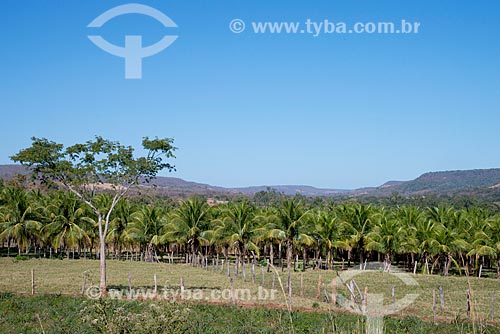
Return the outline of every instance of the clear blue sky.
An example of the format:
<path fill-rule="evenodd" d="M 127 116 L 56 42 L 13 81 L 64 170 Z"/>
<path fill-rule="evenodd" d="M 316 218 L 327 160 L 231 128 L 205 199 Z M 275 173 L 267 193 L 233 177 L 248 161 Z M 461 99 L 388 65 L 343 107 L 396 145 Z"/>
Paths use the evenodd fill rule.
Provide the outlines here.
<path fill-rule="evenodd" d="M 0 163 L 10 163 L 9 157 L 30 143 L 30 136 L 45 137 L 68 145 L 99 135 L 138 147 L 143 136 L 173 137 L 178 148 L 176 163 L 178 171 L 170 175 L 220 186 L 239 186 L 273 184 L 305 184 L 319 187 L 348 188 L 378 185 L 390 179 L 412 179 L 425 171 L 500 167 L 500 3 L 496 1 L 428 0 L 306 1 L 248 0 L 244 1 L 174 0 L 136 1 L 157 8 L 176 22 L 179 28 L 165 28 L 153 19 L 140 15 L 127 15 L 116 18 L 97 30 L 104 38 L 117 45 L 123 45 L 124 35 L 143 34 L 144 45 L 154 43 L 167 33 L 180 36 L 173 45 L 161 53 L 143 60 L 143 80 L 124 80 L 124 60 L 105 53 L 90 42 L 86 36 L 97 31 L 86 26 L 102 12 L 127 1 L 111 0 L 2 0 L 0 14 L 2 29 L 0 56 L 0 107 L 2 123 L 0 134 Z M 359 21 L 421 21 L 419 35 L 322 35 L 315 38 L 308 35 L 256 35 L 247 30 L 235 35 L 227 27 L 234 17 L 250 21 L 284 21 L 327 20 L 351 23 Z"/>

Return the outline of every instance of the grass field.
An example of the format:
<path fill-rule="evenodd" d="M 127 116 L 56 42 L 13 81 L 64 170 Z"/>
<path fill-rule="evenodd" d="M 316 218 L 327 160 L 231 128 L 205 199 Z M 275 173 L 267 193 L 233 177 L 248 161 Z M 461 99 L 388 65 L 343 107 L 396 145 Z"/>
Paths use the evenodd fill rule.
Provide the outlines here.
<path fill-rule="evenodd" d="M 368 289 L 368 305 L 372 294 L 384 294 L 384 304 L 390 307 L 392 302 L 391 291 L 395 286 L 395 299 L 399 300 L 409 293 L 418 295 L 416 301 L 403 310 L 396 313 L 391 321 L 409 322 L 408 317 L 416 317 L 429 323 L 433 322 L 433 290 L 436 291 L 436 321 L 442 326 L 452 326 L 450 333 L 463 331 L 467 329 L 458 329 L 457 324 L 478 324 L 478 328 L 486 324 L 498 330 L 500 321 L 500 282 L 494 279 L 416 275 L 409 275 L 419 284 L 410 286 L 406 285 L 397 275 L 374 271 L 355 272 L 354 278 L 361 290 Z M 199 289 L 204 292 L 201 304 L 197 302 L 196 307 L 214 307 L 233 310 L 231 298 L 212 299 L 209 292 L 230 289 L 230 280 L 227 275 L 227 268 L 216 270 L 211 267 L 204 269 L 181 264 L 175 264 L 116 261 L 108 261 L 108 287 L 115 289 L 120 289 L 127 292 L 129 288 L 128 273 L 130 273 L 132 288 L 153 288 L 156 274 L 159 293 L 165 288 L 178 290 L 182 276 L 186 290 Z M 86 287 L 98 284 L 98 260 L 62 260 L 34 259 L 17 261 L 13 258 L 0 258 L 0 293 L 31 294 L 31 269 L 35 274 L 36 295 L 70 295 L 77 296 L 81 294 L 84 272 L 87 277 Z M 325 295 L 330 296 L 332 289 L 331 282 L 338 274 L 334 271 L 310 271 L 292 273 L 293 301 L 293 309 L 318 314 L 320 324 L 326 321 L 323 317 L 334 314 L 343 317 L 349 317 L 346 310 L 338 306 L 333 308 L 327 301 Z M 264 306 L 277 312 L 277 316 L 287 316 L 280 313 L 287 309 L 287 300 L 281 288 L 278 276 L 274 276 L 274 287 L 277 291 L 274 299 L 254 300 L 238 300 L 237 305 L 246 309 L 250 306 L 260 308 Z M 234 278 L 234 267 L 231 271 L 235 289 L 249 289 L 252 296 L 257 296 L 259 287 L 262 283 L 262 270 L 257 266 L 255 282 L 253 284 L 250 265 L 246 269 L 246 280 L 243 279 L 241 269 L 238 276 Z M 264 287 L 271 291 L 273 284 L 273 272 L 264 272 Z M 347 289 L 337 277 L 337 295 L 349 296 Z M 469 286 L 471 290 L 471 313 L 466 312 L 466 290 Z M 440 285 L 444 292 L 444 310 L 440 309 L 439 289 Z M 286 272 L 277 271 L 284 286 L 287 280 Z M 491 321 L 492 301 L 492 293 L 496 293 L 493 306 L 494 321 Z M 320 299 L 317 298 L 319 276 L 323 284 L 320 290 Z M 351 326 L 360 321 L 360 317 L 353 316 Z M 72 298 L 83 302 L 88 298 Z M 18 298 L 39 298 L 37 297 L 22 297 Z"/>

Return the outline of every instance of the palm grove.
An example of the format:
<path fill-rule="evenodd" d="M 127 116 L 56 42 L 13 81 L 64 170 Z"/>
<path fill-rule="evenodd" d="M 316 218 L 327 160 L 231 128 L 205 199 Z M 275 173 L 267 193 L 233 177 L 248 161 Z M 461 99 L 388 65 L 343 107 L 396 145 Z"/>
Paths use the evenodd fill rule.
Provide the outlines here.
<path fill-rule="evenodd" d="M 174 169 L 166 160 L 173 157 L 172 139 L 144 139 L 145 157 L 135 158 L 131 148 L 98 137 L 93 141 L 65 148 L 48 140 L 33 138 L 33 146 L 20 152 L 12 158 L 31 167 L 39 182 L 36 187 L 27 187 L 15 182 L 0 186 L 0 242 L 9 255 L 15 247 L 18 254 L 29 253 L 40 257 L 97 258 L 104 264 L 100 287 L 105 291 L 105 258 L 161 261 L 167 255 L 191 262 L 216 258 L 233 259 L 240 263 L 258 260 L 293 270 L 302 270 L 308 267 L 317 268 L 361 264 L 373 260 L 383 261 L 387 269 L 394 261 L 411 270 L 417 268 L 420 272 L 447 275 L 452 271 L 458 274 L 476 274 L 480 266 L 496 269 L 500 278 L 500 215 L 481 208 L 456 209 L 450 206 L 420 207 L 409 205 L 389 207 L 362 204 L 352 201 L 335 205 L 306 203 L 296 198 L 286 198 L 263 205 L 247 198 L 241 198 L 211 206 L 204 199 L 197 197 L 182 201 L 144 196 L 126 196 L 132 186 L 151 179 L 162 169 Z"/>

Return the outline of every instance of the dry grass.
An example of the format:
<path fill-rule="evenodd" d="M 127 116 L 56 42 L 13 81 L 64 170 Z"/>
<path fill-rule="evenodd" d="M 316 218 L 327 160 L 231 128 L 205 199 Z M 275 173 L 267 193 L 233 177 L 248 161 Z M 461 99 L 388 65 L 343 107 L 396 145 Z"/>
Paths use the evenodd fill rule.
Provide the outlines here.
<path fill-rule="evenodd" d="M 437 296 L 437 320 L 448 321 L 458 318 L 466 318 L 466 291 L 469 281 L 464 277 L 448 277 L 420 275 L 412 276 L 419 284 L 415 286 L 408 286 L 395 276 L 387 273 L 372 271 L 365 271 L 354 277 L 362 291 L 366 286 L 370 294 L 384 294 L 384 304 L 391 304 L 391 290 L 394 285 L 396 301 L 409 293 L 419 294 L 418 300 L 398 315 L 412 314 L 429 320 L 433 318 L 432 301 L 434 288 Z M 0 292 L 31 293 L 31 269 L 35 269 L 36 292 L 42 294 L 51 294 L 56 293 L 77 295 L 81 293 L 84 272 L 90 273 L 87 286 L 98 283 L 99 271 L 99 262 L 94 260 L 60 260 L 34 259 L 16 262 L 11 258 L 0 258 Z M 130 272 L 133 287 L 153 287 L 154 282 L 153 277 L 156 273 L 159 290 L 164 287 L 177 289 L 183 276 L 186 289 L 218 290 L 230 288 L 229 279 L 226 274 L 226 268 L 217 272 L 211 268 L 207 270 L 179 264 L 174 264 L 115 261 L 109 260 L 108 265 L 108 286 L 128 289 L 128 273 Z M 324 288 L 331 295 L 331 280 L 337 276 L 335 271 L 309 271 L 303 273 L 297 272 L 292 273 L 293 303 L 294 308 L 325 310 L 332 308 L 326 301 Z M 474 320 L 489 320 L 491 309 L 491 294 L 495 291 L 495 321 L 500 321 L 500 281 L 487 278 L 469 278 L 472 291 L 472 303 Z M 252 296 L 256 296 L 258 287 L 262 279 L 260 267 L 256 267 L 256 282 L 252 283 L 250 267 L 247 267 L 246 281 L 243 280 L 241 272 L 234 280 L 234 288 L 249 288 L 252 292 Z M 253 300 L 246 303 L 255 304 L 266 304 L 273 307 L 286 307 L 285 299 L 276 276 L 275 280 L 276 300 Z M 445 301 L 445 309 L 440 311 L 438 287 L 443 286 Z M 264 287 L 271 290 L 273 273 L 265 272 Z M 324 286 L 321 290 L 321 298 L 317 299 L 318 278 L 321 275 Z M 348 295 L 347 289 L 337 280 L 339 294 Z M 284 285 L 287 280 L 286 272 L 278 271 Z M 304 283 L 303 298 L 300 287 L 301 275 Z M 231 300 L 224 300 L 219 302 L 230 304 Z"/>

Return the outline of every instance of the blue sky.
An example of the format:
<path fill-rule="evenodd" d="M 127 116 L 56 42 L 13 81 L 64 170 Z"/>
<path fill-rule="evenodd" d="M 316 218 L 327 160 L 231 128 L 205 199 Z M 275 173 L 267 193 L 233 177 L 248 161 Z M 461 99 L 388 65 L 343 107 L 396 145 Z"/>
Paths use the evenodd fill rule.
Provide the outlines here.
<path fill-rule="evenodd" d="M 496 1 L 400 1 L 281 1 L 256 0 L 236 1 L 178 0 L 136 1 L 162 11 L 177 23 L 178 28 L 165 28 L 155 20 L 142 15 L 126 15 L 115 18 L 96 31 L 86 26 L 103 11 L 129 1 L 115 0 L 3 0 L 1 4 L 2 46 L 0 50 L 0 109 L 3 122 L 0 133 L 0 163 L 10 163 L 9 157 L 30 143 L 30 136 L 45 137 L 68 145 L 99 135 L 138 147 L 143 136 L 173 137 L 178 148 L 176 161 L 177 171 L 169 175 L 220 186 L 302 184 L 333 188 L 350 188 L 379 185 L 390 179 L 413 179 L 425 171 L 500 167 L 499 143 L 500 139 L 500 4 Z M 420 33 L 409 35 L 321 35 L 253 34 L 250 30 L 250 21 L 303 21 L 308 19 L 349 23 L 375 21 L 417 21 L 421 23 Z M 179 35 L 178 40 L 163 52 L 143 60 L 143 79 L 124 80 L 124 60 L 106 53 L 90 42 L 86 36 L 97 32 L 113 44 L 123 45 L 125 35 L 142 35 L 144 45 L 153 44 L 166 34 Z M 247 21 L 247 30 L 240 34 L 233 34 L 227 26 L 234 17 Z"/>

